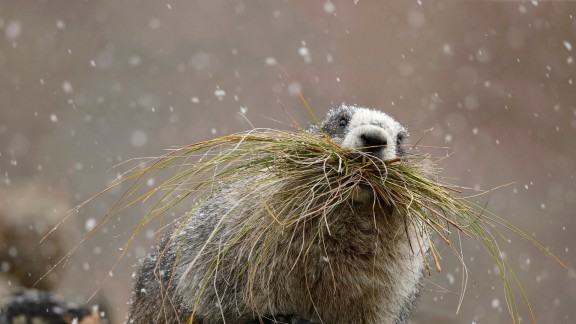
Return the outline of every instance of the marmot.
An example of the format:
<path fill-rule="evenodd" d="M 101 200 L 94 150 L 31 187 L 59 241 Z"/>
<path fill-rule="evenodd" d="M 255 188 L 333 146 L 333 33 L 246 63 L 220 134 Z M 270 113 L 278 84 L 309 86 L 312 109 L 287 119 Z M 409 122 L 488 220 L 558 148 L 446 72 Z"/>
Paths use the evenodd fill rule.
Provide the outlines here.
<path fill-rule="evenodd" d="M 185 323 L 193 316 L 193 323 L 405 323 L 421 290 L 425 269 L 425 248 L 412 247 L 416 233 L 406 226 L 406 217 L 393 208 L 378 208 L 374 203 L 370 187 L 359 185 L 354 195 L 331 215 L 330 231 L 309 247 L 305 258 L 300 258 L 302 245 L 291 243 L 299 241 L 297 235 L 306 235 L 309 231 L 297 231 L 280 239 L 264 264 L 258 264 L 258 276 L 262 282 L 252 283 L 248 293 L 244 269 L 232 266 L 235 248 L 242 248 L 241 243 L 223 255 L 218 254 L 218 242 L 226 239 L 237 216 L 228 214 L 235 202 L 233 197 L 214 198 L 186 217 L 183 222 L 164 238 L 157 251 L 143 260 L 137 275 L 127 321 L 131 323 Z M 343 105 L 332 110 L 320 124 L 311 126 L 307 131 L 318 136 L 328 136 L 336 143 L 346 148 L 363 150 L 385 161 L 405 156 L 404 142 L 408 134 L 405 128 L 387 114 L 375 110 L 354 106 Z M 219 258 L 219 270 L 207 286 L 200 284 L 212 263 Z M 216 226 L 222 227 L 211 240 L 214 244 L 205 244 Z M 276 260 L 274 252 L 282 250 L 285 257 L 281 260 Z M 238 180 L 237 186 L 251 185 L 248 180 Z M 253 194 L 258 196 L 258 187 Z"/>

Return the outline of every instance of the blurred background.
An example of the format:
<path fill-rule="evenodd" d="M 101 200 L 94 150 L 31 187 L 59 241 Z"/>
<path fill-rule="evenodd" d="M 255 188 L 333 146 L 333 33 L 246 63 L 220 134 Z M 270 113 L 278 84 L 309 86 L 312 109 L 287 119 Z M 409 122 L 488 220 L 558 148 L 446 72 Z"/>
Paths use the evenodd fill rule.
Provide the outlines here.
<path fill-rule="evenodd" d="M 121 189 L 105 193 L 71 216 L 47 241 L 38 246 L 39 239 L 71 209 L 109 185 L 121 173 L 137 163 L 134 158 L 156 156 L 168 148 L 256 127 L 286 128 L 292 118 L 304 125 L 312 119 L 296 94 L 301 90 L 317 117 L 343 102 L 377 108 L 390 114 L 411 129 L 411 142 L 435 147 L 424 149 L 441 158 L 445 175 L 458 185 L 485 190 L 512 183 L 479 198 L 478 202 L 527 232 L 574 269 L 576 265 L 576 144 L 576 1 L 309 1 L 183 1 L 109 1 L 31 0 L 0 1 L 0 292 L 35 283 L 64 254 L 74 248 L 121 194 Z M 128 250 L 122 248 L 147 207 L 139 205 L 108 223 L 75 252 L 64 267 L 58 266 L 40 285 L 82 304 L 96 291 L 95 301 L 105 303 L 114 324 L 123 321 L 130 296 L 131 277 L 139 261 L 158 241 L 157 227 L 148 228 Z M 463 267 L 449 249 L 441 249 L 443 270 L 431 276 L 413 319 L 413 323 L 510 323 L 500 277 L 488 255 L 474 239 L 462 240 L 469 277 L 464 301 L 457 313 Z M 538 323 L 573 323 L 576 319 L 576 279 L 525 240 L 505 231 L 506 239 L 501 247 L 527 293 Z M 523 320 L 530 323 L 528 310 L 518 295 Z M 114 269 L 115 260 L 124 252 L 123 257 Z"/>

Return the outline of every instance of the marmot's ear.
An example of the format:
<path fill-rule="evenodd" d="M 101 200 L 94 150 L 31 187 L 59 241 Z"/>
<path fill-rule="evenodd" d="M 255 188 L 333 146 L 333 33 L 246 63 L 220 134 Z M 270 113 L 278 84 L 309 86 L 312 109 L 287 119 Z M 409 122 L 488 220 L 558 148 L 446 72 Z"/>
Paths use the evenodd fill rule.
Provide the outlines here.
<path fill-rule="evenodd" d="M 315 135 L 319 135 L 318 136 L 322 135 L 322 132 L 318 125 L 312 124 L 311 126 L 310 124 L 306 130 L 308 133 Z"/>

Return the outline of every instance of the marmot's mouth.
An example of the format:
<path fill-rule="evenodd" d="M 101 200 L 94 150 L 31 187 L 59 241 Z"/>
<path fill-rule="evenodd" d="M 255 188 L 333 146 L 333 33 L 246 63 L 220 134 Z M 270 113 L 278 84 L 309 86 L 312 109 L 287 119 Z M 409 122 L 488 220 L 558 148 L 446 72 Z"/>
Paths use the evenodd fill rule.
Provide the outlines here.
<path fill-rule="evenodd" d="M 357 186 L 359 187 L 358 189 L 360 190 L 369 192 L 371 194 L 375 193 L 374 192 L 371 186 L 367 184 L 363 183 L 361 183 Z"/>
<path fill-rule="evenodd" d="M 374 203 L 374 191 L 370 185 L 362 183 L 359 183 L 354 189 L 351 196 L 352 201 L 359 203 L 365 203 L 370 204 Z M 387 215 L 391 215 L 394 209 L 392 205 L 380 199 L 378 203 L 386 213 Z"/>

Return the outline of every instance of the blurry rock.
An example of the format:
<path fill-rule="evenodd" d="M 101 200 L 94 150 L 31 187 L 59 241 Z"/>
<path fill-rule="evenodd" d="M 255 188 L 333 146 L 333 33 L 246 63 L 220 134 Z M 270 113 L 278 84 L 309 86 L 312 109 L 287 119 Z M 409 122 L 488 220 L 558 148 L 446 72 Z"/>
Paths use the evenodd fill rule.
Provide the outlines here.
<path fill-rule="evenodd" d="M 109 322 L 101 314 L 96 306 L 90 308 L 86 307 L 82 307 L 69 303 L 54 295 L 49 293 L 36 290 L 26 290 L 14 294 L 0 301 L 0 323 L 5 324 L 23 324 L 27 323 L 44 324 L 67 324 L 71 323 L 86 324 L 103 324 Z"/>
<path fill-rule="evenodd" d="M 29 183 L 21 186 L 0 187 L 0 296 L 8 286 L 12 288 L 21 287 L 31 288 L 41 277 L 45 275 L 64 254 L 66 250 L 63 246 L 62 236 L 67 234 L 65 230 L 56 231 L 40 244 L 40 241 L 60 220 L 70 208 L 66 194 L 59 192 L 47 190 L 41 183 Z M 36 284 L 35 288 L 43 290 L 50 290 L 55 286 L 57 279 L 57 272 L 52 272 L 44 279 Z"/>
<path fill-rule="evenodd" d="M 41 180 L 24 184 L 0 187 L 0 324 L 11 323 L 77 323 L 86 324 L 109 323 L 102 319 L 98 310 L 83 306 L 78 306 L 68 303 L 51 293 L 58 288 L 62 274 L 62 267 L 51 268 L 71 249 L 65 243 L 78 240 L 77 226 L 77 220 L 73 220 L 60 227 L 40 243 L 49 231 L 56 227 L 71 208 L 68 195 L 64 192 L 50 189 Z M 110 309 L 104 297 L 100 296 L 100 309 Z M 37 281 L 44 276 L 43 280 Z"/>

